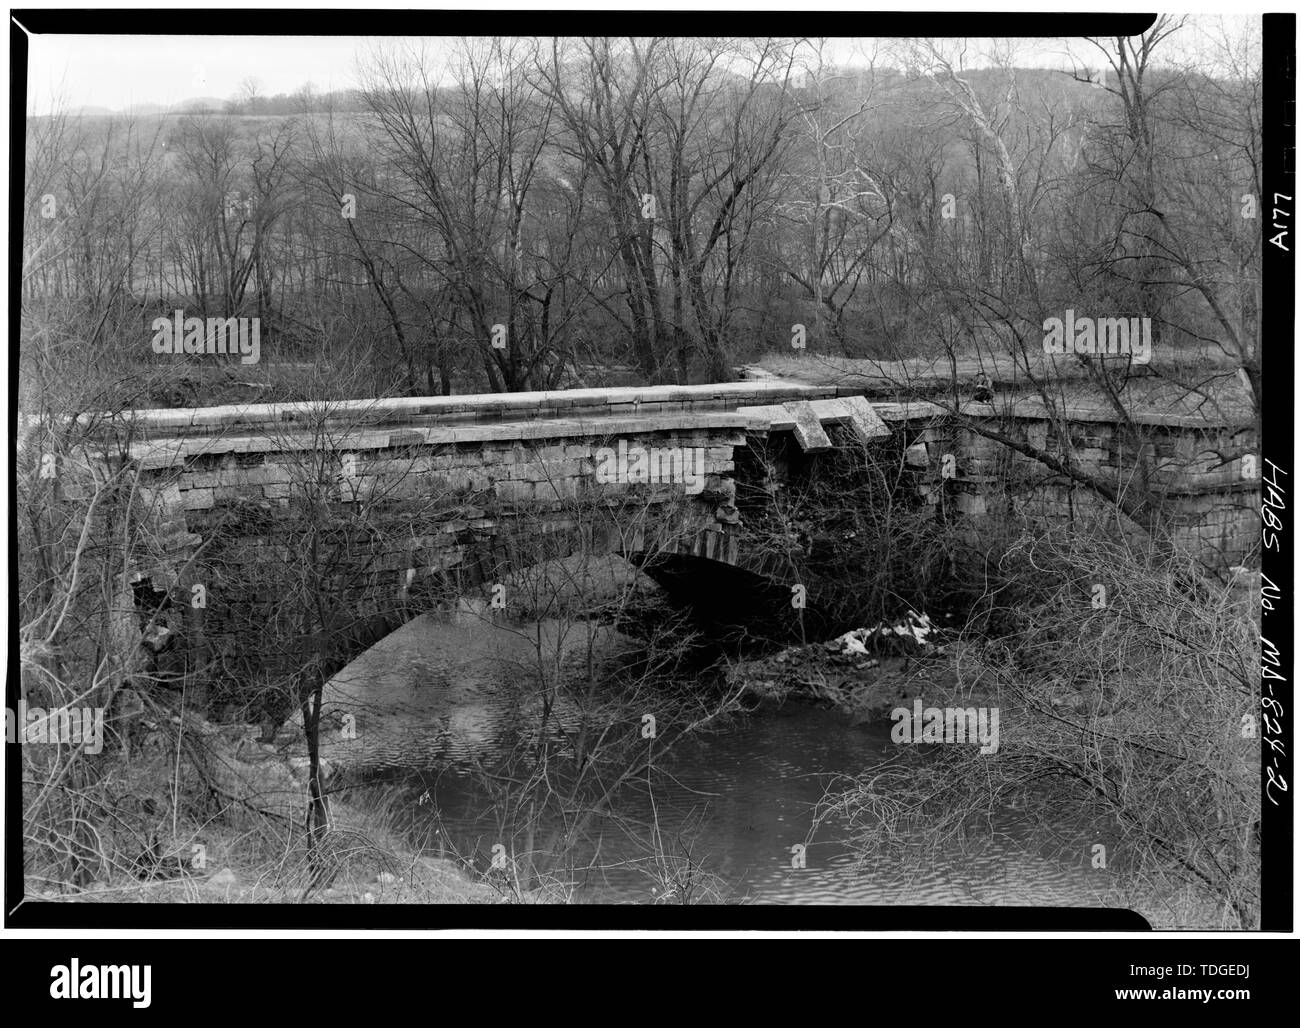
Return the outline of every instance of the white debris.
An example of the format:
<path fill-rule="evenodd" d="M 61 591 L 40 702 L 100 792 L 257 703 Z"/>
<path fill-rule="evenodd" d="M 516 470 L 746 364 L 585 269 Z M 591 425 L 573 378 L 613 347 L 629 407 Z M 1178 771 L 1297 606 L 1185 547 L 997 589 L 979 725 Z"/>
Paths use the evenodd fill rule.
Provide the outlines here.
<path fill-rule="evenodd" d="M 879 623 L 870 627 L 852 630 L 834 640 L 831 645 L 841 653 L 866 654 L 870 652 L 868 644 L 873 638 L 893 636 L 904 638 L 910 638 L 922 647 L 930 645 L 928 638 L 934 627 L 926 614 L 908 610 L 901 620 L 893 624 Z"/>

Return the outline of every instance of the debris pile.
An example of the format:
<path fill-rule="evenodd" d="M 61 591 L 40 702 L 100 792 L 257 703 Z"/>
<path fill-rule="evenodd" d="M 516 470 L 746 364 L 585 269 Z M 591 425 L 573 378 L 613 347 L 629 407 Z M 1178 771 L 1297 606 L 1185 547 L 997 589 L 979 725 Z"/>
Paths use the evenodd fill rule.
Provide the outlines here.
<path fill-rule="evenodd" d="M 886 653 L 915 654 L 929 652 L 944 653 L 943 647 L 935 647 L 928 639 L 936 630 L 928 615 L 909 610 L 902 618 L 892 624 L 882 622 L 871 627 L 852 630 L 824 644 L 828 651 L 862 655 Z"/>
<path fill-rule="evenodd" d="M 825 642 L 789 648 L 771 656 L 739 662 L 728 673 L 730 682 L 742 684 L 749 694 L 766 701 L 783 701 L 790 697 L 830 702 L 858 716 L 877 713 L 910 696 L 928 678 L 931 661 L 918 659 L 947 654 L 947 647 L 934 643 L 938 630 L 926 614 L 909 611 L 898 620 L 855 629 Z"/>

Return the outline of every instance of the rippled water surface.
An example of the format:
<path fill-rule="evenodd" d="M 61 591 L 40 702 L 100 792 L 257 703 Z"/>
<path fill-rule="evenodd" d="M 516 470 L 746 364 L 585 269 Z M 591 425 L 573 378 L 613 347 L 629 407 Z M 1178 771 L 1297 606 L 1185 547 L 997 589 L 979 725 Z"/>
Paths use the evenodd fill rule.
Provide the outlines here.
<path fill-rule="evenodd" d="M 599 902 L 648 902 L 665 899 L 663 881 L 655 877 L 645 841 L 657 823 L 664 851 L 679 861 L 686 855 L 711 878 L 695 895 L 725 902 L 848 904 L 935 904 L 1098 905 L 1097 882 L 1081 854 L 1078 867 L 1026 851 L 1014 837 L 975 839 L 963 851 L 940 854 L 929 867 L 860 866 L 854 860 L 842 822 L 822 823 L 809 839 L 816 807 L 833 780 L 890 756 L 888 727 L 851 727 L 846 716 L 835 711 L 797 706 L 749 717 L 723 733 L 690 740 L 669 755 L 653 795 L 643 785 L 621 792 L 617 808 L 620 817 L 641 825 L 640 842 L 610 823 L 602 829 L 600 849 L 575 855 L 598 866 L 587 872 L 578 899 Z M 489 852 L 497 835 L 490 798 L 474 787 L 470 775 L 443 772 L 422 809 L 431 826 L 434 818 L 459 852 Z M 806 867 L 795 869 L 793 847 L 804 844 Z M 430 777 L 410 789 L 412 803 Z"/>
<path fill-rule="evenodd" d="M 576 899 L 599 902 L 645 902 L 681 899 L 682 888 L 656 869 L 656 850 L 678 871 L 687 864 L 695 871 L 690 898 L 724 902 L 856 904 L 972 904 L 1097 906 L 1105 878 L 1089 868 L 1091 838 L 1063 836 L 1060 850 L 1074 855 L 1067 861 L 1027 849 L 1011 830 L 992 832 L 919 861 L 858 865 L 843 824 L 832 820 L 812 828 L 817 807 L 831 784 L 898 754 L 885 725 L 855 727 L 837 710 L 789 705 L 738 720 L 723 731 L 686 740 L 662 760 L 653 793 L 642 783 L 622 789 L 613 805 L 620 823 L 607 819 L 593 826 L 592 843 L 569 858 L 586 869 Z M 536 693 L 526 685 L 536 675 L 539 651 L 555 666 L 585 649 L 586 627 L 564 628 L 552 621 L 522 626 L 440 621 L 426 616 L 410 623 L 364 654 L 330 684 L 326 705 L 357 710 L 358 737 L 343 741 L 333 732 L 325 754 L 343 756 L 355 766 L 386 767 L 384 791 L 391 796 L 394 776 L 417 839 L 470 859 L 482 871 L 498 843 L 510 851 L 526 843 L 497 824 L 498 804 L 468 767 L 479 757 L 490 764 L 503 732 L 536 718 Z M 563 696 L 554 718 L 567 723 Z M 805 846 L 803 867 L 794 867 L 799 845 Z M 538 838 L 559 827 L 545 824 Z"/>

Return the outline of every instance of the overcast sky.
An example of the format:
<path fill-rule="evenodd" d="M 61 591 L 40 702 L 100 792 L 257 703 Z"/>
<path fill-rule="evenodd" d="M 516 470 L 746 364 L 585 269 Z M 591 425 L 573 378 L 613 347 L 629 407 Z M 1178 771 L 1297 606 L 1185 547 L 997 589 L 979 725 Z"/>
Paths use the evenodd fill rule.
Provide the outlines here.
<path fill-rule="evenodd" d="M 229 97 L 237 92 L 241 82 L 249 76 L 257 78 L 265 95 L 293 92 L 310 80 L 321 92 L 352 87 L 355 81 L 355 55 L 369 42 L 358 37 L 310 36 L 127 36 L 43 35 L 30 38 L 29 83 L 29 111 L 48 114 L 54 97 L 61 96 L 69 107 L 100 106 L 122 111 L 143 103 L 168 105 L 199 96 Z"/>
<path fill-rule="evenodd" d="M 397 41 L 373 36 L 132 36 L 36 35 L 30 37 L 28 112 L 44 115 L 56 107 L 105 107 L 123 112 L 145 104 L 171 105 L 195 97 L 228 98 L 238 92 L 241 82 L 250 77 L 257 78 L 263 96 L 293 92 L 309 81 L 321 92 L 355 87 L 358 58 L 374 47 Z M 1067 62 L 1062 41 L 1031 41 L 1018 48 L 1017 64 L 1062 66 Z M 863 63 L 862 51 L 875 41 L 841 39 L 830 41 L 825 57 L 833 63 Z M 1076 40 L 1072 47 L 1085 60 L 1096 60 L 1096 53 Z M 1179 49 L 1193 42 L 1199 31 L 1185 28 Z M 426 41 L 435 52 L 447 42 L 437 38 Z"/>
<path fill-rule="evenodd" d="M 411 40 L 392 37 L 362 36 L 97 36 L 92 35 L 30 35 L 29 84 L 29 113 L 48 114 L 59 97 L 67 107 L 99 106 L 124 111 L 138 104 L 171 105 L 187 99 L 204 96 L 227 98 L 238 92 L 241 83 L 250 76 L 259 80 L 262 95 L 290 94 L 309 81 L 321 92 L 355 87 L 358 58 L 375 48 Z M 831 59 L 853 61 L 857 40 L 832 40 L 827 51 Z M 438 37 L 423 40 L 434 54 L 448 43 Z"/>

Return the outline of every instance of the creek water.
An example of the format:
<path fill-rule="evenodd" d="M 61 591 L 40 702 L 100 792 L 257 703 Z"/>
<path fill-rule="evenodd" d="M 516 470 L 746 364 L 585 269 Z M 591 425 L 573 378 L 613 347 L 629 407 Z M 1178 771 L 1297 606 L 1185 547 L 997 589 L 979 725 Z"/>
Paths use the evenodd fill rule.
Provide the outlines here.
<path fill-rule="evenodd" d="M 887 725 L 853 726 L 842 712 L 803 705 L 789 706 L 748 716 L 717 733 L 686 740 L 666 757 L 651 788 L 641 781 L 623 788 L 612 808 L 615 815 L 593 824 L 587 841 L 568 854 L 570 866 L 580 867 L 571 899 L 580 902 L 627 903 L 697 901 L 738 903 L 1100 906 L 1098 872 L 1089 869 L 1082 840 L 1074 862 L 1029 850 L 1014 830 L 993 832 L 902 866 L 857 861 L 847 825 L 838 818 L 814 819 L 828 788 L 897 752 Z M 512 853 L 518 842 L 500 828 L 494 799 L 465 765 L 454 762 L 417 770 L 403 781 L 403 799 L 419 834 L 460 855 L 474 855 L 481 869 L 500 838 Z"/>
<path fill-rule="evenodd" d="M 928 850 L 922 860 L 859 862 L 846 823 L 816 816 L 828 789 L 899 753 L 887 723 L 854 725 L 844 712 L 790 702 L 736 718 L 718 730 L 691 736 L 665 755 L 651 781 L 634 781 L 616 793 L 608 815 L 593 822 L 565 857 L 565 880 L 577 886 L 562 898 L 579 902 L 630 903 L 692 901 L 756 903 L 1100 906 L 1108 875 L 1090 869 L 1090 839 L 1063 826 L 1055 854 L 1031 849 L 1015 827 L 1015 812 L 998 812 L 998 826 L 957 846 Z M 439 619 L 426 615 L 401 628 L 353 662 L 327 689 L 327 706 L 357 711 L 357 739 L 321 741 L 323 752 L 376 775 L 375 786 L 404 813 L 413 844 L 460 857 L 485 872 L 496 846 L 510 856 L 529 847 L 517 825 L 503 824 L 500 782 L 494 791 L 475 764 L 492 765 L 499 741 L 537 716 L 535 691 L 528 688 L 541 652 L 556 669 L 594 638 L 605 650 L 628 649 L 626 637 L 604 637 L 555 622 L 495 624 L 473 619 Z M 542 818 L 532 837 L 540 840 L 561 827 Z M 561 693 L 555 719 L 565 722 L 567 698 Z"/>

